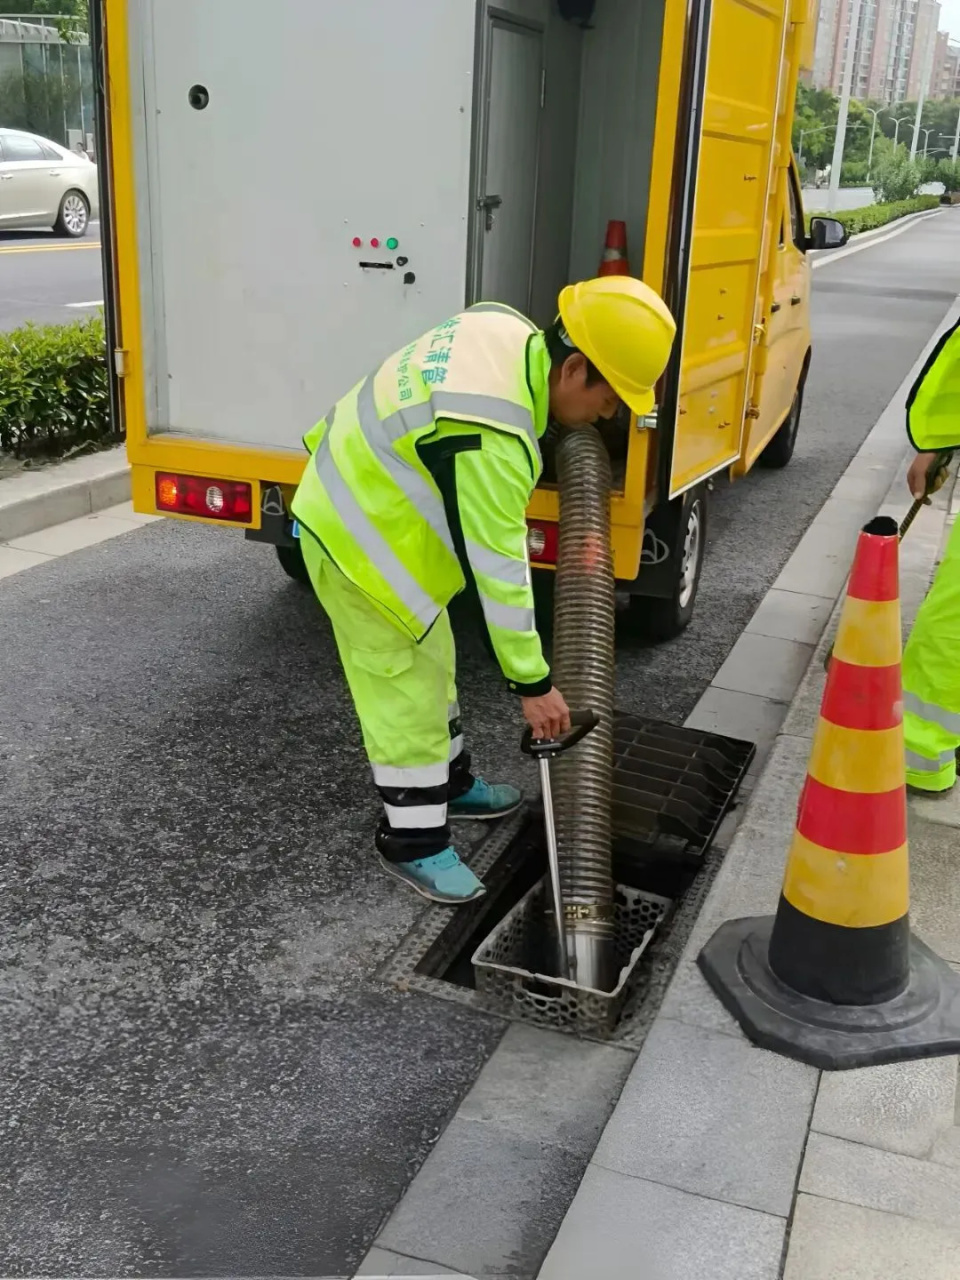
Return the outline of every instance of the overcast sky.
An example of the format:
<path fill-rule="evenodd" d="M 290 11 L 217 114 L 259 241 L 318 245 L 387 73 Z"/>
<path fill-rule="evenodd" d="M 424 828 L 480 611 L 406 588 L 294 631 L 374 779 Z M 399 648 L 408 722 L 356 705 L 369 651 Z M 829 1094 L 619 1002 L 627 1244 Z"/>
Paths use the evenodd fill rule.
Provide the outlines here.
<path fill-rule="evenodd" d="M 954 39 L 960 40 L 960 0 L 941 0 L 940 29 L 948 31 Z"/>

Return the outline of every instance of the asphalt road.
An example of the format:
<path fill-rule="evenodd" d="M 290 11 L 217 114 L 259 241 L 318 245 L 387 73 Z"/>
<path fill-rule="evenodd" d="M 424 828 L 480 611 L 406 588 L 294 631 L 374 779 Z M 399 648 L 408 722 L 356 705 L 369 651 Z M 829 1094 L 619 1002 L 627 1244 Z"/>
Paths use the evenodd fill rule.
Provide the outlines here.
<path fill-rule="evenodd" d="M 382 989 L 370 977 L 419 914 L 414 896 L 377 872 L 370 853 L 375 810 L 356 728 L 327 626 L 309 597 L 282 577 L 270 551 L 223 531 L 160 523 L 0 582 L 0 808 L 5 856 L 0 874 L 0 1129 L 0 1274 L 11 1276 L 343 1276 L 351 1272 L 499 1038 L 503 1025 L 444 1002 Z M 688 713 L 960 288 L 960 216 L 947 212 L 887 242 L 816 271 L 815 352 L 797 455 L 784 473 L 756 472 L 734 489 L 719 485 L 713 503 L 706 575 L 694 624 L 680 642 L 653 650 L 622 637 L 617 698 L 623 708 L 679 721 Z M 471 745 L 489 777 L 512 772 L 520 720 L 474 633 L 460 636 L 462 702 Z M 551 1199 L 531 1233 L 532 1253 L 545 1246 L 573 1194 L 581 1169 L 569 1161 L 551 1175 Z"/>
<path fill-rule="evenodd" d="M 30 321 L 38 323 L 63 323 L 94 314 L 104 298 L 99 222 L 91 222 L 87 236 L 79 240 L 56 236 L 52 231 L 0 231 L 0 330 L 10 330 Z"/>

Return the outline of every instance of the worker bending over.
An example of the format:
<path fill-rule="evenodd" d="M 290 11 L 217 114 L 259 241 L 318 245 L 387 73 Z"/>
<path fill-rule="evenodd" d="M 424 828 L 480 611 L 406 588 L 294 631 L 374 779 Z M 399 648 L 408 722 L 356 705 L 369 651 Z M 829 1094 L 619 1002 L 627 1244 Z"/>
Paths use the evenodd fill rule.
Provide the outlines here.
<path fill-rule="evenodd" d="M 481 896 L 485 889 L 453 849 L 448 818 L 499 819 L 519 807 L 521 791 L 475 777 L 463 740 L 455 681 L 455 649 L 446 606 L 473 576 L 497 661 L 536 736 L 557 736 L 570 728 L 568 706 L 552 682 L 535 623 L 525 512 L 542 467 L 539 441 L 550 419 L 571 428 L 614 416 L 622 401 L 641 416 L 654 406 L 653 388 L 666 366 L 676 328 L 667 307 L 650 288 L 630 277 L 607 277 L 570 286 L 559 295 L 559 320 L 545 333 L 509 306 L 480 302 L 409 344 L 346 394 L 304 439 L 312 456 L 293 502 L 306 566 L 319 601 L 329 615 L 385 813 L 375 840 L 385 869 L 433 901 L 458 904 Z"/>
<path fill-rule="evenodd" d="M 943 560 L 916 619 L 903 656 L 904 720 L 908 784 L 914 791 L 943 795 L 954 787 L 957 779 L 957 751 L 960 746 L 960 519 L 954 525 Z M 938 461 L 937 454 L 960 448 L 960 324 L 942 337 L 913 387 L 907 402 L 907 432 L 918 453 L 909 471 L 910 491 L 916 499 L 940 489 L 946 477 L 946 458 Z"/>

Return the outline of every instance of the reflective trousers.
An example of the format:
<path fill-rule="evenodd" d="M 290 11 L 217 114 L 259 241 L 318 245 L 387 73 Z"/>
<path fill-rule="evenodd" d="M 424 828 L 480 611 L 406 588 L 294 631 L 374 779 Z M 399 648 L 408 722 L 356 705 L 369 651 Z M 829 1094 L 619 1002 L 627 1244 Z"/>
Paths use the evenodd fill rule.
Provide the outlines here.
<path fill-rule="evenodd" d="M 903 668 L 904 700 L 904 721 L 908 783 L 916 788 L 933 792 L 944 791 L 953 786 L 957 778 L 956 752 L 960 746 L 960 519 L 957 519 L 932 586 L 919 612 L 904 653 Z"/>
<path fill-rule="evenodd" d="M 445 610 L 420 644 L 384 617 L 364 593 L 344 576 L 315 540 L 304 531 L 301 546 L 314 591 L 330 620 L 360 725 L 375 784 L 384 803 L 385 816 L 377 835 L 377 847 L 389 861 L 404 862 L 439 853 L 451 845 L 446 803 L 468 791 L 473 784 L 469 757 L 464 750 L 455 682 L 455 646 L 448 615 Z"/>

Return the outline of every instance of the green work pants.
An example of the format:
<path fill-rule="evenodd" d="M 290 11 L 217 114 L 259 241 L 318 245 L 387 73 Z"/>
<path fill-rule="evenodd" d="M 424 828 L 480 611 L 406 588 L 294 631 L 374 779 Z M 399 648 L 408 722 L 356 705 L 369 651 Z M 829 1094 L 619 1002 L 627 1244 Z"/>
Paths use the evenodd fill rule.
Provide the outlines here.
<path fill-rule="evenodd" d="M 905 737 L 907 758 L 907 781 L 913 787 L 932 792 L 941 792 L 953 786 L 957 778 L 956 754 L 960 743 L 960 519 L 957 519 L 932 586 L 918 614 L 904 654 L 903 668 Z"/>
<path fill-rule="evenodd" d="M 420 644 L 384 616 L 361 590 L 350 582 L 313 538 L 304 531 L 301 544 L 310 579 L 321 605 L 329 617 L 362 732 L 375 783 L 385 806 L 385 818 L 376 841 L 381 853 L 391 861 L 404 862 L 438 853 L 451 845 L 446 803 L 467 791 L 472 784 L 469 756 L 464 752 L 455 680 L 455 648 L 449 617 L 444 610 Z"/>

